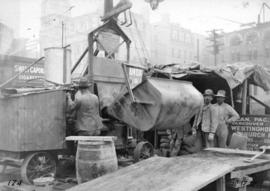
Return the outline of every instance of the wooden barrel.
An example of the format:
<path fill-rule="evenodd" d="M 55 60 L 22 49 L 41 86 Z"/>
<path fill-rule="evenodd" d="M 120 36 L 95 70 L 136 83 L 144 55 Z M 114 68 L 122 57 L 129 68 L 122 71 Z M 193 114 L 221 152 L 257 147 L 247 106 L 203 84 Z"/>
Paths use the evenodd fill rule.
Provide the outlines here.
<path fill-rule="evenodd" d="M 114 144 L 113 139 L 109 140 L 107 136 L 104 140 L 101 136 L 99 141 L 96 136 L 94 140 L 82 141 L 78 142 L 76 158 L 76 174 L 77 180 L 79 184 L 93 179 L 103 175 L 107 173 L 112 172 L 118 169 L 118 165 L 117 160 L 115 148 Z"/>

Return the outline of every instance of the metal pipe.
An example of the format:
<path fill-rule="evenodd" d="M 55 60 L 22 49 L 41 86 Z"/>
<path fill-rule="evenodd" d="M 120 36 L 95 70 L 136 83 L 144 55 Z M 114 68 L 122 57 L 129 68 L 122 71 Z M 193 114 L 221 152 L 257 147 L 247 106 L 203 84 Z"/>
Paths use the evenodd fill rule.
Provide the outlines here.
<path fill-rule="evenodd" d="M 126 4 L 125 4 L 120 7 L 118 7 L 114 9 L 108 13 L 105 14 L 103 18 L 100 19 L 103 21 L 105 21 L 115 16 L 116 16 L 121 13 L 132 7 L 132 4 L 130 2 L 126 2 Z"/>
<path fill-rule="evenodd" d="M 34 65 L 38 63 L 40 61 L 46 57 L 42 57 L 40 58 L 31 64 L 27 67 L 21 72 L 17 74 L 13 77 L 8 80 L 0 85 L 0 88 L 3 88 L 10 83 L 16 79 L 18 78 L 16 77 L 18 77 L 29 69 Z"/>
<path fill-rule="evenodd" d="M 113 0 L 104 0 L 104 15 L 105 15 L 113 9 Z"/>

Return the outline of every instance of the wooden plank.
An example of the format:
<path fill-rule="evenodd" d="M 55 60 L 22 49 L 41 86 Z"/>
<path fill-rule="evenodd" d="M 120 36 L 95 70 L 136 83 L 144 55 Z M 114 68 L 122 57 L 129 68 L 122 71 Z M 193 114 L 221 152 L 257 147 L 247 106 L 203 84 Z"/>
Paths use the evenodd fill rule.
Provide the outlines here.
<path fill-rule="evenodd" d="M 239 152 L 237 152 L 237 150 L 233 153 L 229 153 L 223 152 L 225 153 L 219 152 L 214 152 L 207 150 L 206 150 L 199 153 L 193 155 L 193 157 L 202 158 L 210 158 L 213 160 L 221 162 L 219 163 L 224 163 L 229 164 L 234 167 L 234 171 L 242 170 L 246 170 L 259 167 L 261 166 L 261 167 L 265 165 L 269 165 L 270 164 L 270 160 L 266 157 L 265 159 L 263 158 L 256 159 L 251 163 L 245 162 L 246 159 L 250 157 L 250 156 L 243 154 L 243 152 L 239 150 Z M 263 168 L 267 168 L 267 166 L 266 167 Z M 259 152 L 254 152 L 257 153 Z"/>
<path fill-rule="evenodd" d="M 249 163 L 245 162 L 245 159 L 249 158 L 251 153 L 252 154 L 256 154 L 260 152 L 248 151 L 246 151 L 229 149 L 211 148 L 197 154 L 193 155 L 193 157 L 203 158 L 210 157 L 215 161 L 219 161 L 228 164 L 230 164 L 234 169 L 231 173 L 231 178 L 238 178 L 247 175 L 259 172 L 270 169 L 270 161 L 266 154 L 260 158 L 256 159 L 251 163 Z"/>
<path fill-rule="evenodd" d="M 242 113 L 240 114 L 245 115 L 247 111 L 247 98 L 248 94 L 247 96 L 248 92 L 248 80 L 246 79 L 243 84 L 242 87 L 243 87 L 242 94 Z"/>
<path fill-rule="evenodd" d="M 69 136 L 65 138 L 67 142 L 68 141 L 114 141 L 118 138 L 114 136 Z"/>
<path fill-rule="evenodd" d="M 179 157 L 173 158 L 155 157 L 145 160 L 112 173 L 69 189 L 71 191 L 94 191 L 98 190 L 107 191 L 115 190 L 120 191 L 137 191 L 141 190 L 156 191 L 156 190 L 165 191 L 169 190 L 172 191 L 193 191 L 201 189 L 210 183 L 222 177 L 233 169 L 230 165 L 217 163 L 209 158 L 205 159 L 207 160 L 190 157 Z"/>
<path fill-rule="evenodd" d="M 245 175 L 253 174 L 258 172 L 262 172 L 263 171 L 268 170 L 270 169 L 270 165 L 269 162 L 265 162 L 265 164 L 261 164 L 253 167 L 249 167 L 248 169 L 237 170 L 237 169 L 232 172 L 231 174 L 231 178 L 235 178 L 242 177 Z"/>
<path fill-rule="evenodd" d="M 255 163 L 247 163 L 243 161 L 248 157 L 245 155 L 237 155 L 237 151 L 232 154 L 208 151 L 203 151 L 195 154 L 172 158 L 154 157 L 140 162 L 107 175 L 74 187 L 69 190 L 72 191 L 80 191 L 97 190 L 108 191 L 112 190 L 125 191 L 133 191 L 146 190 L 153 191 L 157 190 L 166 191 L 193 191 L 198 190 L 230 173 L 234 172 L 234 170 L 244 170 L 242 175 L 247 172 L 247 171 L 256 167 L 262 167 L 261 169 L 257 169 L 258 172 L 266 169 L 270 169 L 270 160 L 258 159 L 253 162 Z M 223 180 L 219 180 L 220 189 L 224 189 L 221 185 Z"/>
<path fill-rule="evenodd" d="M 0 132 L 1 130 L 0 139 L 0 150 L 16 152 L 29 151 L 51 150 L 62 149 L 64 148 L 64 141 L 66 129 L 65 128 L 65 92 L 61 90 L 57 90 L 53 91 L 50 90 L 37 93 L 29 93 L 26 95 L 0 99 Z"/>
<path fill-rule="evenodd" d="M 250 156 L 257 155 L 255 154 L 261 153 L 256 151 L 240 150 L 235 149 L 223 148 L 208 148 L 204 150 L 207 151 L 208 151 L 220 153 L 234 155 L 245 156 L 249 157 Z"/>

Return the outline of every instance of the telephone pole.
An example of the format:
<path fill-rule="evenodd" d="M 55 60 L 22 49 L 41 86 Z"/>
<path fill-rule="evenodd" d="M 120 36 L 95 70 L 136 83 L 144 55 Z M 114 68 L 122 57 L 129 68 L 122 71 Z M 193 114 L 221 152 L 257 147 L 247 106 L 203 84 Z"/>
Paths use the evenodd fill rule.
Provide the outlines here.
<path fill-rule="evenodd" d="M 208 47 L 211 47 L 213 49 L 214 61 L 215 67 L 217 64 L 217 57 L 220 51 L 220 47 L 224 45 L 222 41 L 221 43 L 220 40 L 223 36 L 222 33 L 223 31 L 220 29 L 214 29 L 210 31 L 207 31 L 211 33 L 210 34 L 209 38 L 207 38 L 212 44 Z"/>

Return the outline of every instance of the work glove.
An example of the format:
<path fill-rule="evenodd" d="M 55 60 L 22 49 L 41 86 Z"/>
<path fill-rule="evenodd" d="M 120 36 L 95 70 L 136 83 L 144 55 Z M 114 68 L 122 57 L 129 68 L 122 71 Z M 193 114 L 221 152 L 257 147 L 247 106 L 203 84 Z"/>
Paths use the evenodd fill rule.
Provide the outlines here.
<path fill-rule="evenodd" d="M 69 92 L 66 93 L 67 98 L 71 98 L 71 93 Z"/>
<path fill-rule="evenodd" d="M 192 127 L 192 135 L 196 135 L 197 133 L 197 132 L 196 128 Z"/>
<path fill-rule="evenodd" d="M 209 133 L 208 137 L 208 141 L 214 141 L 214 133 Z"/>

